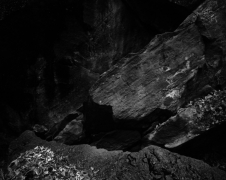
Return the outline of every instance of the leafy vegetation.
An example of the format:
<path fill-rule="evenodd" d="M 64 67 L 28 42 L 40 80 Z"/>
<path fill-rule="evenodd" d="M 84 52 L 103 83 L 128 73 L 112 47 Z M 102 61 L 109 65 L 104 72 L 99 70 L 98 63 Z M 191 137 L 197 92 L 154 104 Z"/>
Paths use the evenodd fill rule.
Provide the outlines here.
<path fill-rule="evenodd" d="M 88 174 L 87 172 L 80 170 L 77 169 L 75 165 L 69 163 L 67 157 L 60 154 L 55 153 L 49 148 L 42 146 L 38 146 L 33 149 L 29 150 L 24 153 L 23 153 L 16 159 L 12 161 L 8 167 L 8 173 L 5 177 L 5 179 L 14 180 L 19 180 L 36 179 L 56 180 L 60 180 L 64 179 L 69 180 L 87 180 L 91 179 Z"/>

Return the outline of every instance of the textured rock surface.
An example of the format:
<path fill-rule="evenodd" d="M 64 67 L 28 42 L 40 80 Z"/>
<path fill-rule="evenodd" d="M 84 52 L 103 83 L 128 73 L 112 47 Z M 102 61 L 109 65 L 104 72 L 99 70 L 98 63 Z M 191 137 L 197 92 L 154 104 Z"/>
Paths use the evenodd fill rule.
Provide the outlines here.
<path fill-rule="evenodd" d="M 153 111 L 158 107 L 172 109 L 176 109 L 179 102 L 179 99 L 183 92 L 185 83 L 194 76 L 198 67 L 204 65 L 204 60 L 202 57 L 204 51 L 204 47 L 202 43 L 197 29 L 195 26 L 191 26 L 188 31 L 183 32 L 185 33 L 182 42 L 181 39 L 181 34 L 173 36 L 173 33 L 169 33 L 156 38 L 152 40 L 147 49 L 142 53 L 128 60 L 122 66 L 116 66 L 112 69 L 98 81 L 91 91 L 91 94 L 95 102 L 101 105 L 109 105 L 113 107 L 113 112 L 116 118 L 121 119 L 140 119 Z M 161 38 L 164 39 L 164 36 L 170 38 L 165 42 L 160 41 Z M 183 43 L 184 40 L 189 43 Z M 189 58 L 193 53 L 193 57 Z M 164 54 L 164 50 L 166 55 L 166 58 Z"/>
<path fill-rule="evenodd" d="M 101 105 L 107 105 L 112 106 L 114 116 L 118 119 L 141 119 L 158 108 L 165 109 L 175 112 L 182 105 L 186 102 L 201 94 L 204 87 L 208 85 L 212 87 L 221 86 L 224 82 L 223 78 L 225 71 L 224 59 L 225 45 L 225 27 L 224 23 L 226 18 L 225 13 L 225 2 L 220 0 L 209 0 L 203 4 L 183 22 L 175 32 L 167 33 L 157 36 L 147 45 L 145 49 L 136 55 L 117 64 L 101 77 L 93 87 L 90 92 L 91 96 L 95 102 Z M 215 81 L 221 78 L 221 81 Z"/>
<path fill-rule="evenodd" d="M 226 179 L 226 173 L 216 168 L 213 168 L 201 161 L 176 154 L 155 146 L 150 146 L 137 153 L 133 153 L 118 151 L 107 151 L 103 149 L 97 149 L 88 145 L 68 146 L 52 142 L 46 142 L 36 137 L 32 132 L 27 131 L 10 145 L 10 150 L 11 158 L 9 159 L 9 163 L 17 158 L 20 154 L 37 146 L 42 146 L 50 148 L 52 151 L 57 152 L 63 156 L 66 156 L 69 163 L 74 165 L 81 170 L 87 172 L 90 178 L 100 179 L 113 179 L 134 180 L 169 179 L 209 179 L 222 180 Z"/>
<path fill-rule="evenodd" d="M 177 115 L 172 117 L 165 122 L 157 126 L 154 131 L 153 131 L 147 136 L 148 140 L 157 143 L 165 145 L 165 147 L 169 148 L 173 148 L 178 146 L 211 129 L 215 127 L 220 125 L 226 121 L 225 118 L 226 117 L 225 110 L 226 95 L 225 91 L 216 91 L 206 96 L 201 99 L 198 99 L 188 105 L 184 108 L 179 108 Z"/>

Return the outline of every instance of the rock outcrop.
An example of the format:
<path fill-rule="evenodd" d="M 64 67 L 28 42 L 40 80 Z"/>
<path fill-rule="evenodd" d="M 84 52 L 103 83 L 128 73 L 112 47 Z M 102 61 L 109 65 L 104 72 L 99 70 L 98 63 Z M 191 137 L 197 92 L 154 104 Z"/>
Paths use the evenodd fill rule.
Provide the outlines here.
<path fill-rule="evenodd" d="M 226 29 L 224 23 L 226 18 L 225 13 L 225 2 L 220 0 L 208 0 L 197 9 L 182 23 L 176 31 L 162 34 L 157 36 L 141 51 L 132 57 L 125 59 L 113 67 L 100 78 L 92 88 L 90 93 L 94 102 L 100 105 L 107 105 L 112 107 L 114 118 L 122 120 L 140 120 L 151 113 L 158 108 L 168 110 L 175 113 L 181 106 L 202 94 L 206 86 L 213 88 L 222 88 L 224 84 L 225 64 L 225 35 Z"/>
<path fill-rule="evenodd" d="M 81 176 L 82 171 L 82 175 L 89 179 L 113 179 L 134 180 L 169 179 L 209 179 L 222 180 L 226 179 L 226 173 L 216 168 L 213 168 L 201 161 L 176 154 L 155 146 L 150 146 L 139 152 L 133 153 L 118 151 L 109 151 L 102 149 L 97 149 L 94 147 L 88 145 L 68 146 L 54 142 L 46 142 L 35 136 L 33 132 L 26 131 L 16 140 L 10 145 L 10 151 L 11 157 L 8 164 L 8 170 L 11 172 L 5 176 L 8 177 L 39 177 L 64 176 L 64 178 L 73 178 L 75 176 Z M 34 161 L 42 163 L 44 155 L 45 157 L 44 151 L 47 149 L 46 153 L 51 154 L 41 168 L 47 168 L 48 170 L 41 173 L 36 168 L 28 167 L 27 164 Z M 71 175 L 73 167 L 78 173 Z M 53 158 L 58 158 L 56 162 L 52 165 Z M 35 157 L 29 156 L 32 152 L 34 150 Z M 27 167 L 27 175 L 22 169 L 26 167 Z M 59 171 L 55 170 L 59 167 Z M 71 173 L 66 172 L 70 170 Z M 72 167 L 69 170 L 68 167 Z"/>

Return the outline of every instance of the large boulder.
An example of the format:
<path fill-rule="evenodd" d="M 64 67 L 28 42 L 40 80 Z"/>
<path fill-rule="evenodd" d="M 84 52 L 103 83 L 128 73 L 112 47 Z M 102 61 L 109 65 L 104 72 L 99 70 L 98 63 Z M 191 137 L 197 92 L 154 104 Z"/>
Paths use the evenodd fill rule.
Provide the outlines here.
<path fill-rule="evenodd" d="M 222 88 L 225 81 L 224 75 L 225 73 L 225 61 L 224 57 L 225 47 L 225 37 L 226 29 L 224 23 L 226 19 L 225 13 L 225 2 L 220 0 L 208 0 L 197 9 L 182 23 L 176 31 L 162 34 L 157 36 L 141 51 L 132 57 L 124 60 L 117 64 L 104 74 L 95 84 L 90 91 L 91 96 L 94 102 L 100 105 L 107 105 L 112 107 L 114 118 L 122 120 L 140 120 L 149 115 L 156 109 L 164 109 L 176 113 L 177 109 L 186 103 L 202 94 L 206 86 L 213 88 Z"/>
<path fill-rule="evenodd" d="M 133 153 L 118 151 L 109 151 L 102 149 L 97 149 L 94 147 L 88 145 L 68 146 L 54 142 L 46 142 L 35 136 L 33 132 L 26 131 L 16 140 L 10 145 L 10 154 L 11 156 L 8 163 L 8 171 L 5 176 L 17 178 L 22 177 L 29 179 L 30 178 L 44 178 L 59 177 L 63 178 L 76 177 L 91 179 L 114 179 L 133 180 L 176 179 L 209 179 L 222 180 L 226 179 L 226 173 L 216 168 L 213 168 L 201 161 L 176 154 L 156 146 L 150 146 L 138 152 Z"/>

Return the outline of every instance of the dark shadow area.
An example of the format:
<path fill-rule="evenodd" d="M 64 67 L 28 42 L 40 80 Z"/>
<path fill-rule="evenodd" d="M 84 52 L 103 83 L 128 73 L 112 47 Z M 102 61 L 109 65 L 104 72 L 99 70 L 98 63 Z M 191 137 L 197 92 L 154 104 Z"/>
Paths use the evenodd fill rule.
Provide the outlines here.
<path fill-rule="evenodd" d="M 84 102 L 83 109 L 84 117 L 85 119 L 84 128 L 88 134 L 94 134 L 102 132 L 108 132 L 116 129 L 116 123 L 113 119 L 113 115 L 112 108 L 111 106 L 102 106 L 95 103 L 89 97 L 89 99 L 85 104 Z"/>
<path fill-rule="evenodd" d="M 84 113 L 85 120 L 84 123 L 84 128 L 86 132 L 86 137 L 87 143 L 95 146 L 98 148 L 102 148 L 106 149 L 110 151 L 117 150 L 136 152 L 140 151 L 141 149 L 145 147 L 145 142 L 142 138 L 150 132 L 153 131 L 156 126 L 157 125 L 164 122 L 176 113 L 174 113 L 168 110 L 157 109 L 150 114 L 145 117 L 141 120 L 121 119 L 117 119 L 113 118 L 112 106 L 99 105 L 95 103 L 90 99 L 89 101 L 84 104 L 82 112 Z"/>
<path fill-rule="evenodd" d="M 172 3 L 168 0 L 151 0 L 153 1 L 145 0 L 122 0 L 122 1 L 136 18 L 145 28 L 148 31 L 152 31 L 157 33 L 155 34 L 161 34 L 159 33 L 174 31 L 179 25 L 192 11 L 192 10 L 174 3 Z"/>

